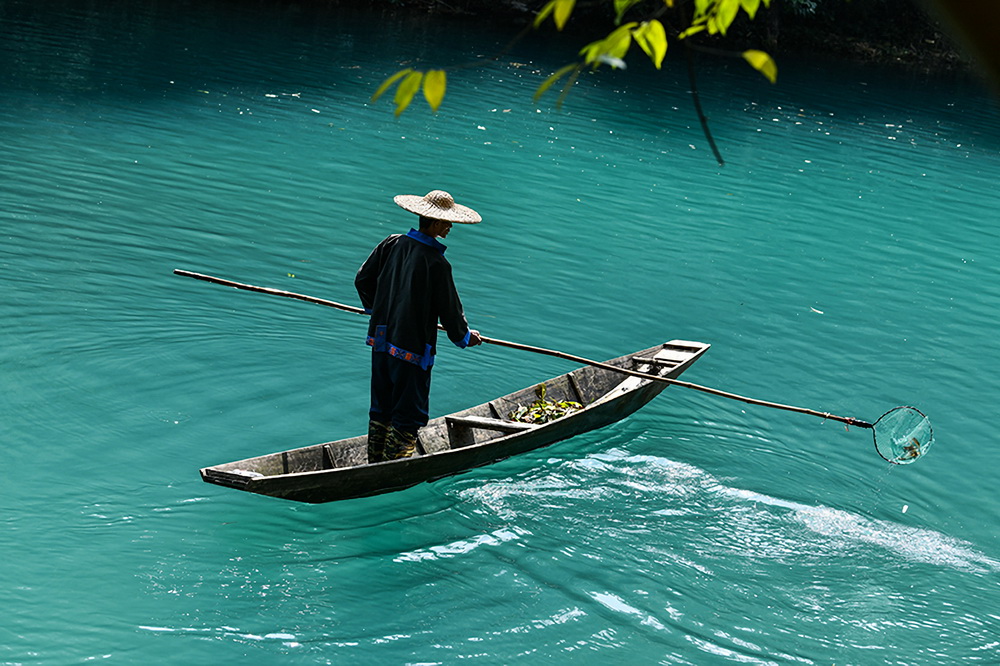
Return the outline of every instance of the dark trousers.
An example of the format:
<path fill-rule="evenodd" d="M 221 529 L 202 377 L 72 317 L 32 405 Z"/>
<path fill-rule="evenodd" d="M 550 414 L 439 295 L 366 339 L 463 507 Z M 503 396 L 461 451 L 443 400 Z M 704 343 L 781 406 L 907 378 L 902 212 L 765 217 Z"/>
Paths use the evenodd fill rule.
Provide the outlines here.
<path fill-rule="evenodd" d="M 372 352 L 371 398 L 370 419 L 378 422 L 390 424 L 398 430 L 414 434 L 429 421 L 429 396 L 431 376 L 431 368 L 425 370 L 416 365 L 401 360 L 382 352 Z"/>

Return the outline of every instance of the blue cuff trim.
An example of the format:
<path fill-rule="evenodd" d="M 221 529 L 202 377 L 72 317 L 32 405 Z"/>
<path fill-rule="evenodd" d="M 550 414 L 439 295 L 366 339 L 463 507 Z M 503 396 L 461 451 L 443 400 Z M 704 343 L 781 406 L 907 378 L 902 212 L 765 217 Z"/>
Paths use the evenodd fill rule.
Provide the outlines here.
<path fill-rule="evenodd" d="M 463 349 L 467 347 L 471 339 L 471 329 L 465 335 L 461 341 L 455 343 L 458 347 Z"/>

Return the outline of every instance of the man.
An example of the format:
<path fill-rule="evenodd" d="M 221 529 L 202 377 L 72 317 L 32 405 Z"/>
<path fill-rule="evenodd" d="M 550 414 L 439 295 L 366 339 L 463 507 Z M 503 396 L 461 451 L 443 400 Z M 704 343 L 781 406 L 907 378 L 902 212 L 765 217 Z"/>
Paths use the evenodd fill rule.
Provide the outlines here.
<path fill-rule="evenodd" d="M 368 463 L 411 457 L 416 450 L 417 430 L 428 422 L 430 376 L 436 350 L 437 325 L 439 320 L 450 340 L 460 348 L 479 345 L 482 341 L 478 331 L 469 329 L 452 276 L 451 266 L 444 256 L 446 247 L 436 239 L 448 236 L 453 223 L 474 224 L 481 222 L 481 216 L 470 208 L 457 204 L 449 193 L 436 189 L 425 195 L 398 195 L 393 200 L 402 208 L 419 216 L 419 229 L 387 237 L 376 247 L 357 273 L 355 284 L 363 306 L 371 315 L 367 344 L 372 346 L 371 406 L 368 439 Z"/>

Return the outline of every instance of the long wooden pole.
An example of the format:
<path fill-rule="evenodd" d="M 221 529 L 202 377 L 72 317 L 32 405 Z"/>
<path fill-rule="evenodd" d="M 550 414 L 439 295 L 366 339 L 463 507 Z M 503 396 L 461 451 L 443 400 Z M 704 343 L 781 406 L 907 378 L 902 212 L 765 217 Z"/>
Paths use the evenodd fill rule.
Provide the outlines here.
<path fill-rule="evenodd" d="M 759 406 L 806 414 L 863 428 L 873 428 L 874 424 L 857 418 L 840 416 L 825 412 L 773 402 L 760 400 L 692 383 L 637 371 L 608 364 L 559 351 L 493 338 L 480 336 L 484 343 L 555 357 L 584 365 L 589 365 L 636 377 L 691 389 L 717 396 Z M 364 309 L 324 299 L 293 292 L 241 283 L 212 276 L 175 268 L 174 274 L 239 289 L 295 299 L 329 307 L 360 315 L 369 315 Z"/>

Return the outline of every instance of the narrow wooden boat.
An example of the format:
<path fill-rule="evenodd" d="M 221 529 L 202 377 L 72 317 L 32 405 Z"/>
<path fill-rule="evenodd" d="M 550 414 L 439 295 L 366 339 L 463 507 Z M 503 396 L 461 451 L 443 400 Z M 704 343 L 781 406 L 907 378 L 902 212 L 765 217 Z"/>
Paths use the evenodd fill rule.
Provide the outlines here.
<path fill-rule="evenodd" d="M 409 459 L 367 464 L 367 435 L 330 442 L 203 468 L 201 473 L 203 481 L 255 493 L 303 502 L 318 503 L 368 496 L 399 490 L 490 463 L 615 423 L 641 408 L 667 387 L 667 383 L 626 375 L 599 367 L 585 366 L 544 382 L 547 400 L 580 402 L 583 408 L 541 425 L 513 421 L 509 415 L 519 407 L 535 402 L 537 384 L 471 408 L 432 420 L 419 433 L 418 454 Z M 689 368 L 711 345 L 698 342 L 676 340 L 611 360 L 606 364 L 673 379 Z"/>

